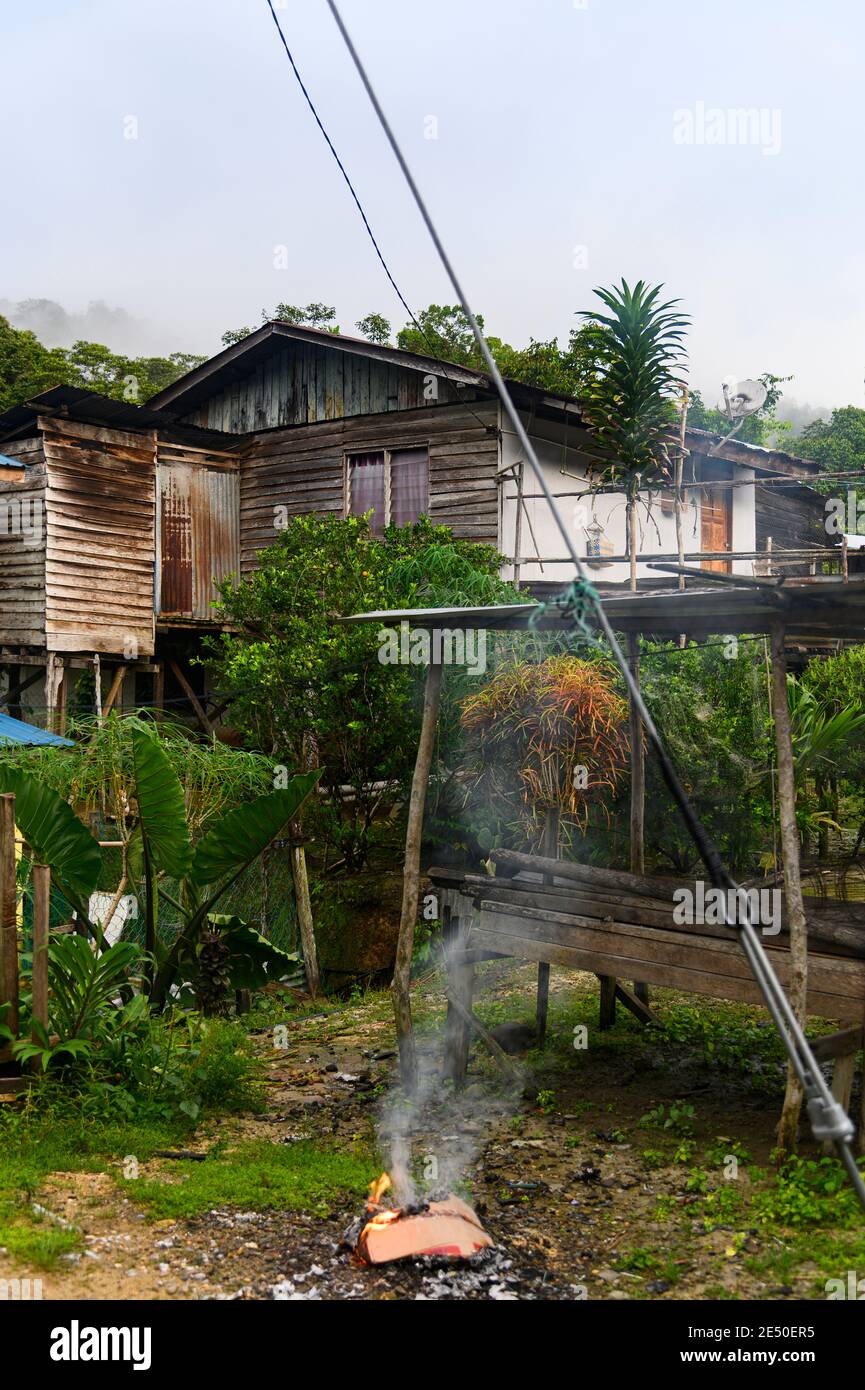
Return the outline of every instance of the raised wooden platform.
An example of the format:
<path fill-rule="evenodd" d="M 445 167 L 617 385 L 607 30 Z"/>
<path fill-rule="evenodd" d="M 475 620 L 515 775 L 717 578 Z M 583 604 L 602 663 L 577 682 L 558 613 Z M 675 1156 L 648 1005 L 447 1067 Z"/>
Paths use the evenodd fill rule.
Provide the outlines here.
<path fill-rule="evenodd" d="M 611 1023 L 617 999 L 645 1022 L 652 1016 L 646 1004 L 619 981 L 633 981 L 760 1006 L 764 1002 L 735 932 L 717 924 L 682 925 L 673 920 L 675 881 L 646 879 L 583 866 L 502 854 L 499 867 L 511 876 L 498 878 L 433 867 L 428 874 L 439 896 L 450 974 L 449 991 L 471 1010 L 474 964 L 483 959 L 508 957 L 596 973 L 601 981 L 601 1028 Z M 836 1077 L 843 1079 L 837 1096 L 848 1109 L 852 1085 L 851 1059 L 861 1045 L 865 1020 L 865 918 L 840 906 L 826 910 L 815 907 L 809 916 L 813 931 L 808 958 L 808 1012 L 847 1025 L 822 1054 L 846 1062 L 836 1067 Z M 449 1015 L 449 1067 L 456 1082 L 463 1080 L 471 1032 L 462 1018 Z M 762 937 L 771 962 L 785 989 L 789 979 L 789 947 L 782 916 L 780 934 Z"/>

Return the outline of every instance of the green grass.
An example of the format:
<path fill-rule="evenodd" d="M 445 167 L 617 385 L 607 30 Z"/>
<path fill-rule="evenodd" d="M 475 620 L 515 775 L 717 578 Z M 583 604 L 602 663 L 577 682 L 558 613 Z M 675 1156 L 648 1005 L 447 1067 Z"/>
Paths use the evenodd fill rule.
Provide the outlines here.
<path fill-rule="evenodd" d="M 224 1205 L 251 1210 L 279 1209 L 327 1214 L 332 1205 L 347 1197 L 361 1198 L 365 1193 L 374 1159 L 370 1151 L 358 1147 L 350 1151 L 321 1146 L 309 1141 L 286 1145 L 255 1141 L 242 1144 L 229 1152 L 209 1157 L 203 1163 L 178 1160 L 167 1167 L 163 1178 L 120 1182 L 127 1196 L 143 1206 L 154 1219 L 191 1217 Z"/>
<path fill-rule="evenodd" d="M 78 1251 L 84 1246 L 80 1234 L 73 1230 L 66 1230 L 54 1225 L 48 1219 L 35 1217 L 26 1207 L 14 1201 L 0 1199 L 0 1245 L 10 1257 L 23 1263 L 44 1270 L 53 1268 L 63 1255 Z"/>
<path fill-rule="evenodd" d="M 839 1233 L 816 1231 L 789 1236 L 781 1242 L 773 1241 L 766 1250 L 745 1261 L 745 1267 L 751 1273 L 781 1285 L 792 1285 L 803 1266 L 807 1272 L 808 1290 L 813 1296 L 826 1297 L 825 1282 L 831 1278 L 845 1278 L 848 1270 L 854 1270 L 859 1278 L 865 1276 L 865 1231 Z"/>
<path fill-rule="evenodd" d="M 120 1085 L 84 1081 L 78 1086 L 48 1076 L 30 1095 L 24 1108 L 4 1107 L 0 1112 L 0 1246 L 14 1259 L 42 1269 L 50 1268 L 64 1255 L 82 1247 L 79 1235 L 33 1213 L 32 1205 L 47 1177 L 53 1173 L 106 1172 L 129 1154 L 144 1163 L 158 1150 L 187 1145 L 195 1127 L 191 1119 L 176 1107 L 153 1105 L 139 1091 L 131 1098 Z M 211 1116 L 241 1112 L 264 1105 L 264 1088 L 257 1082 L 261 1068 L 237 1026 L 216 1022 L 205 1029 L 180 1078 L 186 1088 L 178 1093 L 195 1097 L 195 1110 Z"/>

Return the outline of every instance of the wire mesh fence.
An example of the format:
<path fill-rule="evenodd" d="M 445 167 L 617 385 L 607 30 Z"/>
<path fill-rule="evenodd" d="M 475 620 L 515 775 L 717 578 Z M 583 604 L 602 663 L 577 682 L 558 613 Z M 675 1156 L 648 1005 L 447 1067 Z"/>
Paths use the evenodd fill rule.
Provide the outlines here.
<path fill-rule="evenodd" d="M 302 955 L 295 903 L 289 840 L 275 840 L 260 858 L 236 880 L 219 903 L 217 909 L 220 914 L 238 916 L 281 949 Z M 128 882 L 110 923 L 103 920 L 104 927 L 120 928 L 119 938 L 144 945 L 144 882 Z M 119 847 L 105 845 L 102 852 L 102 869 L 95 908 L 108 913 L 120 886 L 122 874 L 122 854 Z M 181 914 L 169 899 L 179 900 L 179 884 L 164 877 L 159 883 L 167 896 L 160 895 L 158 927 L 161 940 L 170 945 L 180 930 Z M 24 950 L 30 951 L 32 927 L 32 896 L 29 880 L 29 866 L 25 861 L 20 868 L 20 887 L 22 895 L 21 920 Z M 70 919 L 69 907 L 56 890 L 51 897 L 50 928 L 59 928 Z"/>

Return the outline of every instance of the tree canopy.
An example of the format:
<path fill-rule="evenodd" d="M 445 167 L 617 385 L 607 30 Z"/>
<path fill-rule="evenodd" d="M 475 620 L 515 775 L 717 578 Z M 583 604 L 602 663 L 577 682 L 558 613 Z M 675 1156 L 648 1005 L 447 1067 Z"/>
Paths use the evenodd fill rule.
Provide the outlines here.
<path fill-rule="evenodd" d="M 79 340 L 69 348 L 47 348 L 31 330 L 15 328 L 6 318 L 0 317 L 0 412 L 25 402 L 54 386 L 65 385 L 89 388 L 109 397 L 140 404 L 207 359 L 193 354 L 175 352 L 166 357 L 131 357 L 113 352 L 106 345 Z"/>

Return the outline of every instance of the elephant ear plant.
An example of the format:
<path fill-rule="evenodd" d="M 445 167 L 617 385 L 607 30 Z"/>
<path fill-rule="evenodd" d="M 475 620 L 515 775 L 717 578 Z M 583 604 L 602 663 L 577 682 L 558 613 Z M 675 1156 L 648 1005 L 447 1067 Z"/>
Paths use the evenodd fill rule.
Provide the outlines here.
<path fill-rule="evenodd" d="M 190 981 L 209 1010 L 215 1007 L 219 986 L 241 988 L 258 985 L 289 972 L 297 958 L 280 950 L 237 917 L 220 914 L 215 910 L 226 893 L 295 815 L 320 778 L 320 770 L 299 774 L 285 787 L 228 811 L 193 847 L 188 826 L 182 786 L 155 734 L 136 728 L 132 736 L 138 818 L 133 854 L 140 859 L 145 887 L 145 949 L 156 961 L 150 999 L 157 1008 L 163 1005 L 173 987 Z M 171 903 L 182 919 L 178 936 L 169 946 L 161 939 L 158 929 L 158 905 L 160 898 Z M 178 882 L 177 897 L 170 895 L 160 880 L 160 874 Z"/>
<path fill-rule="evenodd" d="M 97 887 L 101 864 L 101 850 L 98 842 L 64 799 L 55 791 L 26 773 L 7 765 L 0 765 L 0 794 L 13 794 L 15 798 L 15 822 L 36 863 L 49 866 L 52 872 L 52 881 L 81 922 L 96 936 L 100 932 L 89 919 L 89 898 Z"/>

